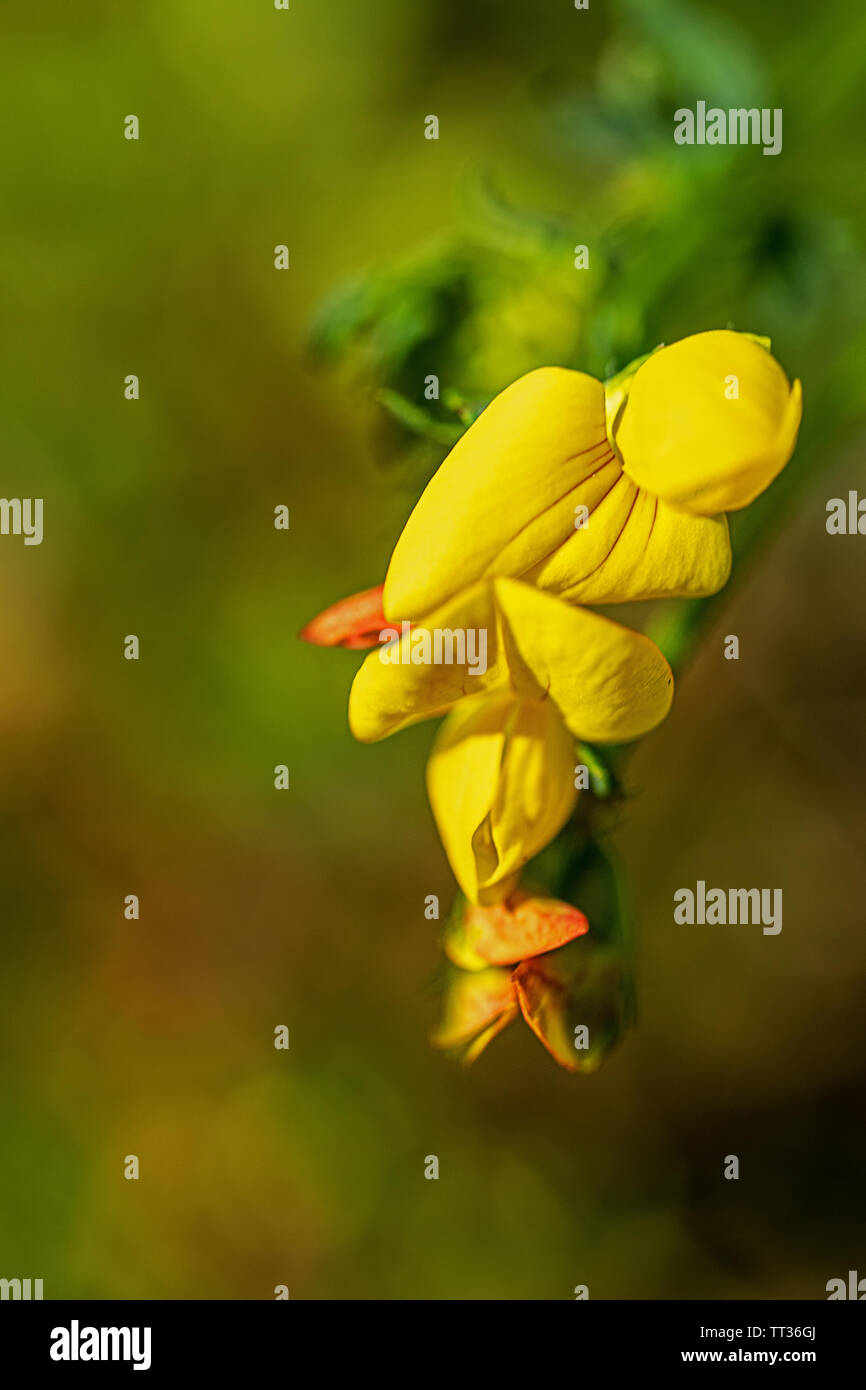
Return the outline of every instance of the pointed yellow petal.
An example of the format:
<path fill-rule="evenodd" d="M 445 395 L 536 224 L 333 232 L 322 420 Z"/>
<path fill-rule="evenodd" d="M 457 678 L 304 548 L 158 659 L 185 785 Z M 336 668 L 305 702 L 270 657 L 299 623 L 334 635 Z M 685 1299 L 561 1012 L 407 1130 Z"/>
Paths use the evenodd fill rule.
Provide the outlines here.
<path fill-rule="evenodd" d="M 370 653 L 356 673 L 349 699 L 349 723 L 354 736 L 362 742 L 375 741 L 413 723 L 447 712 L 460 698 L 511 684 L 506 655 L 499 637 L 499 627 L 492 586 L 483 583 L 449 603 L 394 644 Z M 479 645 L 473 649 L 467 642 L 467 630 L 471 631 Z M 435 661 L 437 633 L 441 660 Z M 484 662 L 478 659 L 484 642 Z"/>
<path fill-rule="evenodd" d="M 614 436 L 626 473 L 634 482 L 676 507 L 696 515 L 709 516 L 746 506 L 775 479 L 793 453 L 802 412 L 802 394 L 799 381 L 792 386 L 771 353 L 751 336 L 726 330 L 696 334 L 653 353 L 634 375 Z"/>
<path fill-rule="evenodd" d="M 498 901 L 512 891 L 521 867 L 553 839 L 569 815 L 575 802 L 573 741 L 552 703 L 490 696 L 461 703 L 443 726 L 430 757 L 427 770 L 428 795 L 443 845 L 458 883 L 471 903 Z"/>
<path fill-rule="evenodd" d="M 506 573 L 517 575 L 535 565 L 570 534 L 574 525 L 574 490 L 614 458 L 605 427 L 604 388 L 596 379 L 564 368 L 537 369 L 516 381 L 493 400 L 454 447 L 427 486 L 397 542 L 385 580 L 384 610 L 392 621 L 419 619 L 486 575 Z"/>
<path fill-rule="evenodd" d="M 552 699 L 573 735 L 590 742 L 624 742 L 641 736 L 665 719 L 673 697 L 673 675 L 663 655 L 650 639 L 586 609 L 572 607 L 517 580 L 499 579 L 493 583 L 502 626 L 513 687 L 523 694 L 545 695 Z"/>

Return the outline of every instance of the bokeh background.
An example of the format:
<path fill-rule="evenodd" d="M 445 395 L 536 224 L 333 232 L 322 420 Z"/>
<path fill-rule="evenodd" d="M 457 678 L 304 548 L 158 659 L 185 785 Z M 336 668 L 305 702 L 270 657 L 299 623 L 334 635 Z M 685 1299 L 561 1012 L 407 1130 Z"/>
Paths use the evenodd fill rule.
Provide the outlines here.
<path fill-rule="evenodd" d="M 45 543 L 0 537 L 0 901 L 0 1276 L 43 1277 L 46 1298 L 270 1298 L 281 1283 L 297 1298 L 567 1299 L 584 1282 L 593 1298 L 824 1298 L 826 1280 L 866 1266 L 863 1240 L 866 689 L 863 538 L 826 535 L 826 500 L 865 486 L 864 12 L 845 2 L 596 0 L 582 13 L 565 0 L 293 0 L 286 14 L 264 0 L 91 0 L 87 6 L 13 1 L 3 14 L 2 493 L 45 498 Z M 805 381 L 806 415 L 795 463 L 737 528 L 737 577 L 697 633 L 671 717 L 632 760 L 614 839 L 629 873 L 639 941 L 639 1022 L 596 1076 L 561 1073 L 522 1024 L 507 1031 L 468 1072 L 428 1049 L 438 948 L 423 898 L 454 893 L 423 793 L 427 726 L 371 748 L 351 742 L 344 707 L 356 657 L 302 646 L 296 631 L 328 602 L 380 579 L 397 531 L 456 424 L 445 402 L 424 415 L 423 376 L 433 371 L 463 399 L 483 401 L 527 368 L 556 361 L 604 374 L 660 341 L 727 324 L 771 336 L 782 365 Z M 674 147 L 672 111 L 697 101 L 784 108 L 784 151 Z M 675 926 L 671 895 L 694 882 L 784 888 L 784 931 Z M 740 662 L 722 660 L 725 634 L 740 636 Z M 275 764 L 291 767 L 291 791 L 273 790 Z M 574 244 L 590 245 L 590 270 L 573 270 Z M 123 919 L 125 894 L 140 894 L 141 920 Z M 137 664 L 121 657 L 126 633 L 142 641 Z M 290 245 L 291 270 L 273 269 L 275 244 Z M 123 399 L 126 374 L 140 375 L 141 400 Z M 423 1180 L 425 1155 L 439 1155 L 440 1181 Z M 279 503 L 292 509 L 289 533 L 272 528 Z M 128 113 L 142 122 L 138 143 L 122 138 Z M 272 1047 L 279 1023 L 291 1028 L 289 1053 Z M 740 1181 L 722 1178 L 729 1153 L 740 1155 Z M 439 142 L 422 138 L 429 113 L 440 117 Z M 122 1177 L 128 1153 L 141 1161 L 139 1182 Z"/>

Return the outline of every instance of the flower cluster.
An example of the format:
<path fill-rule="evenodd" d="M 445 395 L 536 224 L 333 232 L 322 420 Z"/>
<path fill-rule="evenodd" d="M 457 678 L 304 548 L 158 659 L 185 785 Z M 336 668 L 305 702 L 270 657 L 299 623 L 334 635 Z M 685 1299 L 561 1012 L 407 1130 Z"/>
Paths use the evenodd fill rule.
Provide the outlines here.
<path fill-rule="evenodd" d="M 553 367 L 530 372 L 496 396 L 446 457 L 421 496 L 394 548 L 383 586 L 341 602 L 313 621 L 301 636 L 323 645 L 380 646 L 365 657 L 351 689 L 348 722 L 358 740 L 375 741 L 423 719 L 446 716 L 428 763 L 427 790 L 445 851 L 463 896 L 444 935 L 452 977 L 435 1043 L 472 1060 L 519 1011 L 558 1061 L 571 1070 L 591 1070 L 624 1021 L 617 959 L 596 942 L 583 912 L 521 888 L 521 872 L 558 834 L 573 812 L 576 796 L 574 742 L 622 744 L 642 736 L 663 721 L 672 702 L 674 676 L 652 640 L 582 606 L 714 593 L 727 582 L 732 560 L 726 513 L 746 506 L 773 481 L 793 452 L 802 410 L 800 383 L 790 384 L 764 340 L 726 330 L 701 333 L 654 351 L 605 384 L 577 371 Z M 452 639 L 467 632 L 484 634 L 484 662 L 472 664 L 465 644 Z M 430 660 L 436 641 L 448 636 L 447 659 Z"/>

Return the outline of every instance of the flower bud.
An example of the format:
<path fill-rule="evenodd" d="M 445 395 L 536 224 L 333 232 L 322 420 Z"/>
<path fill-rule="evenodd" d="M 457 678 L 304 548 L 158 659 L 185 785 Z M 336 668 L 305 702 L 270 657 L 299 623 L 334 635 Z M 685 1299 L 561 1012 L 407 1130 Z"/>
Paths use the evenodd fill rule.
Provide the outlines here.
<path fill-rule="evenodd" d="M 383 584 L 350 596 L 329 607 L 308 623 L 299 634 L 302 640 L 321 646 L 338 646 L 350 649 L 372 648 L 380 643 L 382 633 L 388 626 L 382 607 Z"/>

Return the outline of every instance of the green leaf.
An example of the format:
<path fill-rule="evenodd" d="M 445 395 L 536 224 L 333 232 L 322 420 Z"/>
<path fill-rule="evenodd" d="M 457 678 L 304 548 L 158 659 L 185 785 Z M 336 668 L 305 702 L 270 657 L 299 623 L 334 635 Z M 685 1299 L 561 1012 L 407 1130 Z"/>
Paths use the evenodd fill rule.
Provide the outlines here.
<path fill-rule="evenodd" d="M 376 393 L 376 399 L 388 412 L 394 418 L 409 431 L 426 439 L 451 448 L 465 432 L 463 426 L 438 420 L 397 391 L 386 387 Z"/>

